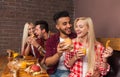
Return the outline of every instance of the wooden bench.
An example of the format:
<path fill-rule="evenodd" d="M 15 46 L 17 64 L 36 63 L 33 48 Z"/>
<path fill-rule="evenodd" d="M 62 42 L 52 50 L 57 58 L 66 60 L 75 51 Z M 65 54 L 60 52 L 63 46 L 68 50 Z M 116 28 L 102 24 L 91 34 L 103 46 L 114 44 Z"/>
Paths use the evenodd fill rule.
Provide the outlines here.
<path fill-rule="evenodd" d="M 97 40 L 103 44 L 105 46 L 107 40 L 108 40 L 112 41 L 110 42 L 110 46 L 115 50 L 120 50 L 120 38 L 97 38 Z"/>
<path fill-rule="evenodd" d="M 113 55 L 108 58 L 108 62 L 110 65 L 110 71 L 108 72 L 106 76 L 103 77 L 120 77 L 120 38 L 98 38 L 98 42 L 99 40 L 105 47 L 105 44 L 107 40 L 111 40 L 110 45 L 114 50 L 113 53 Z"/>

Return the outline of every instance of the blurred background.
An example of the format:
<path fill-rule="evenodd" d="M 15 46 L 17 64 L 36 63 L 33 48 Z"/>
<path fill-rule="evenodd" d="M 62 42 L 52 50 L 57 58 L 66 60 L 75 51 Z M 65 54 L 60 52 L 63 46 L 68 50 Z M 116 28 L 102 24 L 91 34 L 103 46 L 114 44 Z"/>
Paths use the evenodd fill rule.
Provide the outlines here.
<path fill-rule="evenodd" d="M 24 24 L 27 22 L 34 22 L 38 20 L 45 20 L 49 23 L 49 27 L 53 32 L 57 32 L 57 29 L 56 31 L 55 27 L 53 20 L 53 14 L 59 11 L 66 10 L 69 12 L 73 22 L 75 18 L 82 16 L 88 16 L 92 18 L 95 26 L 95 31 L 97 39 L 98 38 L 104 38 L 102 37 L 109 38 L 119 38 L 120 36 L 120 14 L 120 0 L 0 0 L 0 55 L 6 55 L 6 49 L 11 49 L 19 52 L 21 47 L 22 35 Z"/>

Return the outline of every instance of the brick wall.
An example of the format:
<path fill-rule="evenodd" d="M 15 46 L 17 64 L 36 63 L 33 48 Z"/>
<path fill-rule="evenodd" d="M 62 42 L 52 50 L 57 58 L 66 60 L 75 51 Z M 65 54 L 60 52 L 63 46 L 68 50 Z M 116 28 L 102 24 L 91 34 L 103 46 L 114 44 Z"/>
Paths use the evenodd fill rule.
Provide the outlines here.
<path fill-rule="evenodd" d="M 73 5 L 73 1 L 71 0 L 0 0 L 0 53 L 2 54 L 6 54 L 6 49 L 12 49 L 16 51 L 20 51 L 20 50 L 22 35 L 23 25 L 24 27 L 25 22 L 29 21 L 34 22 L 37 20 L 41 20 L 42 19 L 47 21 L 50 25 L 50 30 L 54 31 L 55 33 L 56 31 L 54 25 L 54 23 L 52 19 L 53 14 L 58 11 L 65 10 L 69 11 L 69 12 L 72 18 L 73 14 L 73 10 L 74 12 Z"/>

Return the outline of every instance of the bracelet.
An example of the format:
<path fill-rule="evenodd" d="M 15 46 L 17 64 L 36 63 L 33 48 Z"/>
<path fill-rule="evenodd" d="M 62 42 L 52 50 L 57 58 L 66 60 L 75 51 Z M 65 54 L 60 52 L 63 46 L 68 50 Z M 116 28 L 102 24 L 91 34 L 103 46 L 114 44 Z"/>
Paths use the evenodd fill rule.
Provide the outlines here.
<path fill-rule="evenodd" d="M 40 45 L 36 48 L 39 50 L 42 48 Z"/>

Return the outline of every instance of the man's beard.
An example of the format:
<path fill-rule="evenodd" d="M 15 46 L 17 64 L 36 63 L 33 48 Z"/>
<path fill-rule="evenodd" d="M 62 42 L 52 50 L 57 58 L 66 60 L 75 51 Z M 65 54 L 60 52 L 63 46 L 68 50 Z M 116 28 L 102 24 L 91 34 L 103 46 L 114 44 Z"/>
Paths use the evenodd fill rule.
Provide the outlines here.
<path fill-rule="evenodd" d="M 60 29 L 59 29 L 61 33 L 63 33 L 65 35 L 70 35 L 68 34 L 64 31 L 65 30 Z"/>

